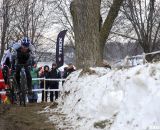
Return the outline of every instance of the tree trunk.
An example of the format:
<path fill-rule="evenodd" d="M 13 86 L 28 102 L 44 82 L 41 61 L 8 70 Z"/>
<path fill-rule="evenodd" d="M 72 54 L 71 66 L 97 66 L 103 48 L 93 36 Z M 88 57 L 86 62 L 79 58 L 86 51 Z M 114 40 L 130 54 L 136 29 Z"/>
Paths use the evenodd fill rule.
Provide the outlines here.
<path fill-rule="evenodd" d="M 113 3 L 108 13 L 107 18 L 106 18 L 102 28 L 100 32 L 100 44 L 101 52 L 104 52 L 104 48 L 106 41 L 107 40 L 110 33 L 112 27 L 115 20 L 118 15 L 118 13 L 123 2 L 123 0 L 113 0 Z"/>
<path fill-rule="evenodd" d="M 114 21 L 118 14 L 118 12 L 123 1 L 124 0 L 114 0 L 107 17 L 105 21 L 103 26 L 101 28 L 101 22 L 102 22 L 100 14 L 100 10 L 101 0 L 74 0 L 71 4 L 71 13 L 73 18 L 73 22 L 75 37 L 76 57 L 76 67 L 79 68 L 86 68 L 90 67 L 101 66 L 103 61 L 103 57 L 104 47 L 106 41 L 108 37 Z"/>
<path fill-rule="evenodd" d="M 9 1 L 5 0 L 3 2 L 3 9 L 2 7 L 3 11 L 3 18 L 2 16 L 3 21 L 2 25 L 1 40 L 1 50 L 0 61 L 2 58 L 4 53 L 6 41 L 5 42 L 6 38 L 7 30 L 9 26 L 9 15 L 8 17 L 9 9 Z"/>
<path fill-rule="evenodd" d="M 71 5 L 71 11 L 73 18 L 74 31 L 75 35 L 76 59 L 76 67 L 79 68 L 84 68 L 96 66 L 102 59 L 101 59 L 99 43 L 99 27 L 100 9 L 100 0 L 75 0 Z"/>

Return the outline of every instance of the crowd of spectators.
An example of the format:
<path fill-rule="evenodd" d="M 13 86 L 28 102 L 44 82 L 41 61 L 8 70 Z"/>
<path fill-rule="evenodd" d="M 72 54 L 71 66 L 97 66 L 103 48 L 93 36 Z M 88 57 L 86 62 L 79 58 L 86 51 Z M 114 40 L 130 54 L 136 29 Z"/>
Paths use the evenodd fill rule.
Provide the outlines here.
<path fill-rule="evenodd" d="M 39 67 L 38 68 L 36 63 L 30 70 L 31 76 L 33 78 L 38 78 L 55 79 L 63 79 L 67 78 L 67 77 L 71 72 L 75 71 L 75 68 L 73 64 L 71 63 L 68 64 L 66 68 L 65 66 L 63 71 L 61 71 L 59 70 L 56 63 L 53 63 L 51 67 L 51 68 L 47 65 L 46 65 Z M 44 86 L 46 87 L 45 89 L 59 89 L 59 81 L 52 81 L 36 80 L 32 80 L 32 89 L 40 89 L 38 88 L 44 89 Z M 42 98 L 41 100 L 42 102 L 47 101 L 45 102 L 49 101 L 52 102 L 58 99 L 59 93 L 59 91 L 42 91 Z M 32 93 L 34 94 L 28 96 L 28 101 L 29 103 L 33 103 L 37 102 L 38 98 L 38 92 L 36 91 Z M 4 89 L 5 89 L 5 84 L 4 82 L 0 82 L 0 91 Z M 0 80 L 3 79 L 3 74 L 2 76 L 1 68 L 0 70 Z M 64 80 L 62 83 L 63 86 L 64 82 Z M 1 98 L 1 94 L 0 96 Z"/>

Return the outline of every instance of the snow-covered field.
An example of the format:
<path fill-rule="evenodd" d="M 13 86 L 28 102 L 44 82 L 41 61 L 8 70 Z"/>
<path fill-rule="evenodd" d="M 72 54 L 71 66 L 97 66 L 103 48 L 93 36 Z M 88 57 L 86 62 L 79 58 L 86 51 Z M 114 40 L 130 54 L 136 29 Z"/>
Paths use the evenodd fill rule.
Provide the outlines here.
<path fill-rule="evenodd" d="M 70 75 L 67 80 L 64 86 L 64 91 L 58 101 L 58 107 L 55 109 L 47 108 L 45 112 L 50 112 L 49 120 L 54 123 L 60 128 L 71 130 L 98 130 L 102 129 L 107 130 L 160 130 L 160 63 L 153 64 L 140 65 L 129 69 L 113 70 L 102 68 L 92 68 L 96 73 L 90 74 L 80 75 L 81 70 L 75 72 Z M 55 112 L 60 112 L 62 115 L 55 116 Z"/>

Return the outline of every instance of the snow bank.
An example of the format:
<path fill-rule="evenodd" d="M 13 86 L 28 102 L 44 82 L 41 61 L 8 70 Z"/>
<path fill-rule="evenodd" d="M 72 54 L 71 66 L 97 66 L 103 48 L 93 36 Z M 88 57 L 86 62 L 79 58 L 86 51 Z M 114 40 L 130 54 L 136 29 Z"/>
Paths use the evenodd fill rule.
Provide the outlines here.
<path fill-rule="evenodd" d="M 58 127 L 70 130 L 72 129 L 77 130 L 96 130 L 100 129 L 111 130 L 151 130 L 155 129 L 160 128 L 160 115 L 159 117 L 160 109 L 160 63 L 155 64 L 149 64 L 143 65 L 128 69 L 120 70 L 111 70 L 103 68 L 92 68 L 96 73 L 90 74 L 80 75 L 81 70 L 74 72 L 68 77 L 67 81 L 64 86 L 64 91 L 58 101 L 59 104 L 57 109 L 50 110 L 53 116 L 48 117 L 52 122 L 57 124 Z M 56 116 L 57 111 L 61 113 L 61 116 Z"/>

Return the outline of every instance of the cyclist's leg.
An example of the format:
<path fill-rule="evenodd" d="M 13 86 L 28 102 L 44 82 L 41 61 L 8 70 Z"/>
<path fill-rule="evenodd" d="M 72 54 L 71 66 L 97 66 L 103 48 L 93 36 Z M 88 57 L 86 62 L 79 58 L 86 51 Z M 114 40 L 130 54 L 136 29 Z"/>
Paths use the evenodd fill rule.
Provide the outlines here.
<path fill-rule="evenodd" d="M 17 87 L 18 85 L 16 84 L 18 84 L 16 80 L 16 75 L 15 71 L 10 72 L 13 74 L 11 74 L 12 76 L 12 83 L 13 97 L 13 102 L 16 103 L 17 101 L 17 97 L 16 93 L 15 93 L 18 88 Z"/>
<path fill-rule="evenodd" d="M 20 91 L 20 75 L 21 67 L 17 65 L 16 68 L 16 76 L 17 86 Z"/>
<path fill-rule="evenodd" d="M 32 78 L 28 67 L 25 67 L 26 76 L 27 78 L 27 83 L 28 89 L 31 93 L 32 91 Z"/>

